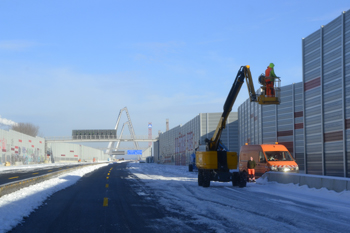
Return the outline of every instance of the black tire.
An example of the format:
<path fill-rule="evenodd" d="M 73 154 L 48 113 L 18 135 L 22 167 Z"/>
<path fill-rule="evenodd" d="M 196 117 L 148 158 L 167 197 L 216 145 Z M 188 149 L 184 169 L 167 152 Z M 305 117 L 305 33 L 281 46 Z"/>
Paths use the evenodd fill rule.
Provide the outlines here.
<path fill-rule="evenodd" d="M 192 172 L 193 170 L 193 164 L 189 164 L 189 172 Z"/>
<path fill-rule="evenodd" d="M 240 177 L 238 172 L 233 172 L 232 177 L 232 185 L 235 186 L 239 186 L 240 181 Z"/>
<path fill-rule="evenodd" d="M 210 170 L 205 170 L 201 173 L 203 173 L 203 187 L 209 187 L 210 185 Z"/>
<path fill-rule="evenodd" d="M 247 179 L 247 173 L 245 172 L 241 172 L 239 175 L 239 187 L 241 188 L 246 187 Z"/>
<path fill-rule="evenodd" d="M 203 186 L 203 174 L 202 170 L 199 169 L 198 172 L 198 186 Z"/>

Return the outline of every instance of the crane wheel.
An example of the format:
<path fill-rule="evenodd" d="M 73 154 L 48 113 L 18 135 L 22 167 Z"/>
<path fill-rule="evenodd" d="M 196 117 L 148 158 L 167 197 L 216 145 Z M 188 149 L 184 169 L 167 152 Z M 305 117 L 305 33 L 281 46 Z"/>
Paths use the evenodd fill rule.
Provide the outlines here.
<path fill-rule="evenodd" d="M 241 188 L 246 187 L 247 179 L 247 173 L 244 171 L 240 173 L 239 176 L 239 187 Z"/>
<path fill-rule="evenodd" d="M 209 187 L 210 185 L 210 170 L 204 170 L 203 173 L 203 187 Z"/>
<path fill-rule="evenodd" d="M 240 177 L 238 172 L 233 172 L 232 177 L 232 185 L 235 186 L 239 186 L 240 181 Z"/>
<path fill-rule="evenodd" d="M 203 186 L 203 172 L 200 168 L 198 171 L 198 186 Z"/>

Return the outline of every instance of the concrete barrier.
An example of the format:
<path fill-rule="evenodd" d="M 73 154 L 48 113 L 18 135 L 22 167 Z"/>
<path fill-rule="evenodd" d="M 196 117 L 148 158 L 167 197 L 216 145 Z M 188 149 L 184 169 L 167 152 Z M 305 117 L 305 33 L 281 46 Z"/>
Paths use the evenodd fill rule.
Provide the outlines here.
<path fill-rule="evenodd" d="M 314 175 L 304 174 L 293 173 L 275 172 L 266 172 L 261 178 L 267 178 L 268 182 L 273 181 L 280 183 L 288 184 L 289 183 L 298 184 L 299 186 L 306 185 L 310 188 L 314 188 L 318 189 L 322 188 L 326 188 L 329 190 L 333 190 L 337 192 L 341 192 L 346 190 L 349 191 L 350 189 L 350 178 L 339 177 L 325 176 Z"/>

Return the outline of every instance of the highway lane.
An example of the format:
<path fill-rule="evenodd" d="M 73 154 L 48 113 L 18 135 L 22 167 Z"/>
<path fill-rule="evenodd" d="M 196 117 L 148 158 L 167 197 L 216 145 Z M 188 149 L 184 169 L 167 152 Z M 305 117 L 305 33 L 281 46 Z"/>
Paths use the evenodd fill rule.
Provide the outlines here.
<path fill-rule="evenodd" d="M 18 181 L 39 176 L 44 175 L 58 171 L 80 166 L 87 164 L 74 164 L 76 165 L 72 165 L 66 166 L 68 165 L 60 166 L 51 166 L 47 168 L 41 168 L 25 169 L 21 170 L 21 169 L 8 170 L 0 172 L 0 185 L 16 181 Z"/>
<path fill-rule="evenodd" d="M 76 184 L 54 194 L 38 209 L 22 222 L 24 223 L 14 228 L 10 233 L 25 232 L 48 232 L 52 233 L 71 232 L 140 232 L 144 233 L 151 232 L 179 232 L 168 226 L 166 219 L 167 217 L 176 218 L 177 216 L 167 214 L 164 208 L 157 204 L 157 201 L 150 191 L 144 190 L 142 184 L 135 186 L 135 182 L 139 182 L 126 167 L 126 163 L 115 163 L 101 168 L 82 177 Z"/>

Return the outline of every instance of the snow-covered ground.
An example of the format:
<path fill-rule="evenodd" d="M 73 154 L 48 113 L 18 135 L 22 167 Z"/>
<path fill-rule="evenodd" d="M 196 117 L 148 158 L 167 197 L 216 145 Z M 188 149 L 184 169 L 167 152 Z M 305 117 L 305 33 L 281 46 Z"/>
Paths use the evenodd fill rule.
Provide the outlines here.
<path fill-rule="evenodd" d="M 7 172 L 13 172 L 14 170 L 18 171 L 19 170 L 24 170 L 27 172 L 31 170 L 43 169 L 57 167 L 61 167 L 66 166 L 64 167 L 71 166 L 88 164 L 92 164 L 87 162 L 86 162 L 85 162 L 78 163 L 50 163 L 44 164 L 46 163 L 40 164 L 21 165 L 13 166 L 0 166 L 0 175 Z M 96 162 L 99 163 L 105 163 L 108 161 L 103 161 L 101 162 Z"/>
<path fill-rule="evenodd" d="M 98 164 L 99 165 L 85 167 L 59 176 L 25 188 L 7 195 L 2 196 L 0 199 L 0 233 L 5 232 L 11 229 L 21 222 L 23 218 L 29 216 L 33 211 L 44 203 L 45 205 L 45 200 L 54 193 L 70 186 L 77 182 L 84 175 L 104 166 L 108 166 L 108 163 Z M 30 165 L 17 167 L 9 167 L 6 169 L 1 169 L 0 174 L 5 171 L 10 171 L 13 169 L 28 170 L 63 165 L 65 164 L 51 164 L 49 165 L 38 165 L 34 166 Z"/>
<path fill-rule="evenodd" d="M 76 163 L 50 163 L 46 164 L 35 164 L 27 165 L 9 166 L 0 166 L 0 175 L 6 173 L 11 173 L 15 171 L 18 172 L 24 171 L 25 172 L 29 172 L 33 170 L 43 169 L 50 168 L 68 166 L 73 166 L 78 164 Z M 88 164 L 87 162 L 86 164 Z"/>
<path fill-rule="evenodd" d="M 339 193 L 325 189 L 311 189 L 305 186 L 300 186 L 292 184 L 281 184 L 258 179 L 256 184 L 248 183 L 246 188 L 232 187 L 231 183 L 211 182 L 209 189 L 197 186 L 197 172 L 188 172 L 187 166 L 177 166 L 141 163 L 128 163 L 127 167 L 132 173 L 129 178 L 135 191 L 140 195 L 157 199 L 162 206 L 179 218 L 169 217 L 166 221 L 179 224 L 179 232 L 193 232 L 193 228 L 186 225 L 198 225 L 206 228 L 210 232 L 341 232 L 349 232 L 350 226 L 350 190 Z M 75 183 L 84 175 L 108 164 L 102 164 L 80 169 L 20 190 L 0 198 L 0 232 L 5 232 L 19 223 L 26 216 L 43 204 L 50 195 Z M 31 165 L 26 169 L 34 169 Z M 164 218 L 159 222 L 164 224 Z"/>
<path fill-rule="evenodd" d="M 232 187 L 231 183 L 212 182 L 209 188 L 199 187 L 197 183 L 197 172 L 188 172 L 187 166 L 177 166 L 140 163 L 129 163 L 128 168 L 146 185 L 141 190 L 151 192 L 143 195 L 154 195 L 167 210 L 184 216 L 184 224 L 189 223 L 193 224 L 206 225 L 208 230 L 212 232 L 350 232 L 350 190 L 339 193 L 325 189 L 317 189 L 291 184 L 281 184 L 274 182 L 268 182 L 261 178 L 255 183 L 248 183 L 246 188 Z"/>

